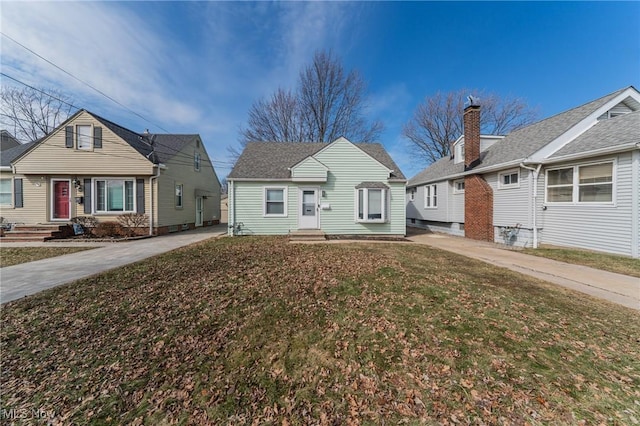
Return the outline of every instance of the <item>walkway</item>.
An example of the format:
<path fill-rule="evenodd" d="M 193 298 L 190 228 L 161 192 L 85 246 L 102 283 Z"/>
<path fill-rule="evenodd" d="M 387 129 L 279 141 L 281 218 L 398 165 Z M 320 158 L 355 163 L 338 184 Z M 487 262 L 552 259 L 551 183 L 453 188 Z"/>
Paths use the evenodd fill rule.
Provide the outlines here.
<path fill-rule="evenodd" d="M 595 269 L 584 266 L 571 264 L 500 248 L 495 244 L 458 237 L 435 233 L 417 232 L 411 230 L 408 239 L 414 242 L 453 252 L 515 271 L 616 303 L 635 309 L 640 310 L 640 279 L 628 276 Z"/>
<path fill-rule="evenodd" d="M 17 265 L 4 268 L 0 268 L 0 303 L 5 303 L 50 288 L 142 260 L 181 247 L 225 234 L 227 230 L 227 224 L 208 227 L 151 238 L 126 242 L 110 243 L 99 243 L 102 247 L 61 256 Z M 85 246 L 89 244 L 81 243 L 48 242 L 46 243 L 31 243 L 27 246 L 41 246 L 45 247 L 60 246 Z M 26 243 L 3 243 L 2 247 L 26 246 Z"/>

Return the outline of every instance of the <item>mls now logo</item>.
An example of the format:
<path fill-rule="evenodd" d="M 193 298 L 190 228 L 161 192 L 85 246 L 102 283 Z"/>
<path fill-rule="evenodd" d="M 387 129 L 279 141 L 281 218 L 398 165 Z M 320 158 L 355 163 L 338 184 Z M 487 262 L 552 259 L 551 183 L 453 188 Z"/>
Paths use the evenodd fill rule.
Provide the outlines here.
<path fill-rule="evenodd" d="M 35 419 L 40 419 L 53 418 L 56 414 L 52 411 L 50 412 L 39 408 L 37 409 L 18 409 L 14 408 L 8 409 L 2 408 L 0 411 L 0 419 L 5 420 L 12 420 Z"/>

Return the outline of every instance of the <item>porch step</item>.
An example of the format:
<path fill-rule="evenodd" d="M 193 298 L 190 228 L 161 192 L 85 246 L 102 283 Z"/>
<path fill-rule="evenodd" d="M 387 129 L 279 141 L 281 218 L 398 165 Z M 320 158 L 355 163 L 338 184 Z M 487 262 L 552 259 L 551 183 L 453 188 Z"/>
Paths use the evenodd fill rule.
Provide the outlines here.
<path fill-rule="evenodd" d="M 298 230 L 296 231 L 291 231 L 289 234 L 289 241 L 321 241 L 326 240 L 326 235 L 323 231 L 319 230 Z"/>
<path fill-rule="evenodd" d="M 35 225 L 15 225 L 11 231 L 4 231 L 2 236 L 0 237 L 0 241 L 5 242 L 42 242 L 59 238 L 65 238 L 73 233 L 68 225 L 48 224 L 37 224 Z"/>

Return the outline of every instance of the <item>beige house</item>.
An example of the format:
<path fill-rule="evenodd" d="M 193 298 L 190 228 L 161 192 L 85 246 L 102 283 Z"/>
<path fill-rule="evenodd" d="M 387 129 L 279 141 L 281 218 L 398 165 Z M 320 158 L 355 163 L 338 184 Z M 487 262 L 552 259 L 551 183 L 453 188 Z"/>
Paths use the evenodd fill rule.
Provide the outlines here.
<path fill-rule="evenodd" d="M 39 141 L 3 152 L 0 170 L 0 214 L 6 222 L 24 224 L 64 224 L 78 216 L 94 216 L 99 222 L 116 220 L 120 214 L 137 213 L 148 215 L 149 233 L 160 234 L 220 223 L 220 183 L 199 135 L 136 133 L 85 110 L 80 110 L 48 135 Z"/>

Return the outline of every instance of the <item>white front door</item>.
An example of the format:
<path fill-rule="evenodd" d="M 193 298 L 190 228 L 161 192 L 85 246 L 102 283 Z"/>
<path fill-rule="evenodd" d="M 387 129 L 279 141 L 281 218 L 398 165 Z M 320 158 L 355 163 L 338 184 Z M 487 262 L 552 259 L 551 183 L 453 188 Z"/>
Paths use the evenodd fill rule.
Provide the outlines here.
<path fill-rule="evenodd" d="M 299 205 L 299 210 L 298 229 L 319 229 L 318 199 L 318 190 L 310 188 L 300 188 Z"/>
<path fill-rule="evenodd" d="M 195 215 L 196 213 L 195 222 L 195 226 L 198 227 L 203 225 L 203 197 L 197 195 L 196 200 L 196 204 Z"/>

